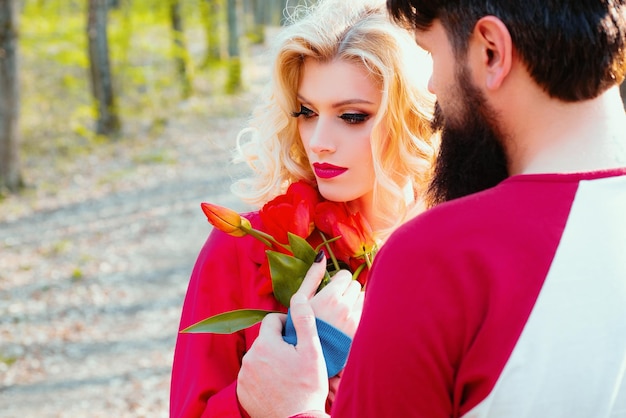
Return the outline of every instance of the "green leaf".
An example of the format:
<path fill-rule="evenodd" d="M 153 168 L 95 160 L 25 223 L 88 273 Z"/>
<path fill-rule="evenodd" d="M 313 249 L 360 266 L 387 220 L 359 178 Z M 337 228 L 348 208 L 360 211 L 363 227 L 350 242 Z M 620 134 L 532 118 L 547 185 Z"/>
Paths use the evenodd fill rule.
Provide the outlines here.
<path fill-rule="evenodd" d="M 239 309 L 212 316 L 196 323 L 180 331 L 182 333 L 205 333 L 228 334 L 247 328 L 261 321 L 268 313 L 280 313 L 277 311 L 272 311 L 252 309 Z"/>
<path fill-rule="evenodd" d="M 299 288 L 308 270 L 313 262 L 313 258 L 309 264 L 295 257 L 270 250 L 267 250 L 266 253 L 268 258 L 274 294 L 278 301 L 285 307 L 289 307 L 291 297 Z"/>
<path fill-rule="evenodd" d="M 291 250 L 295 257 L 301 260 L 309 266 L 313 264 L 317 252 L 306 240 L 299 236 L 288 232 L 288 238 Z"/>

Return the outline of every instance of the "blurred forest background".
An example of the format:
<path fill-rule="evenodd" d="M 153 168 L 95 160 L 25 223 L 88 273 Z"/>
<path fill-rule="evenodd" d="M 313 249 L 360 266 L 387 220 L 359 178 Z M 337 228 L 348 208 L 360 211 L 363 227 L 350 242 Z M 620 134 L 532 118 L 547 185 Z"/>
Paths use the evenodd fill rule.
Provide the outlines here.
<path fill-rule="evenodd" d="M 264 43 L 266 25 L 279 26 L 286 0 L 1 0 L 0 8 L 0 192 L 17 191 L 29 182 L 21 162 L 32 156 L 51 152 L 67 156 L 90 150 L 104 140 L 128 140 L 140 134 L 138 129 L 148 124 L 156 131 L 167 120 L 172 106 L 194 95 L 235 94 L 245 88 L 242 79 L 242 59 L 249 45 Z M 294 8 L 300 2 L 292 0 L 288 4 Z"/>
<path fill-rule="evenodd" d="M 244 172 L 229 162 L 237 133 L 243 127 L 269 76 L 267 40 L 282 27 L 285 2 L 291 9 L 306 1 L 287 0 L 0 0 L 0 417 L 168 417 L 169 375 L 182 302 L 195 257 L 211 229 L 198 205 L 204 200 L 242 210 L 246 208 L 228 192 L 232 180 Z"/>

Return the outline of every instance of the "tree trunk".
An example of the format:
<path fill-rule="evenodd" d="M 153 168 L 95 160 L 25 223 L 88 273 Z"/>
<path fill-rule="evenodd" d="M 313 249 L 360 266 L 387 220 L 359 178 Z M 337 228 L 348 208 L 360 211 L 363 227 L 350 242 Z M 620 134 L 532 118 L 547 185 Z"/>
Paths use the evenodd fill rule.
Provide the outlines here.
<path fill-rule="evenodd" d="M 278 26 L 282 25 L 283 15 L 283 10 L 286 4 L 286 0 L 265 0 L 261 1 L 264 15 L 263 20 L 266 25 L 274 26 Z"/>
<path fill-rule="evenodd" d="M 0 0 L 0 189 L 7 189 L 14 192 L 24 185 L 20 172 L 19 155 L 19 136 L 18 123 L 20 102 L 17 63 L 17 0 Z"/>
<path fill-rule="evenodd" d="M 108 0 L 88 0 L 88 22 L 87 26 L 88 44 L 92 90 L 97 106 L 98 119 L 96 125 L 96 132 L 101 135 L 114 136 L 120 132 L 120 123 L 117 111 L 113 89 L 113 83 L 110 65 L 107 35 L 107 16 Z"/>
<path fill-rule="evenodd" d="M 264 23 L 263 8 L 267 6 L 263 0 L 244 0 L 245 8 L 247 32 L 248 37 L 253 44 L 263 44 L 265 41 L 265 28 Z"/>
<path fill-rule="evenodd" d="M 181 5 L 180 0 L 170 0 L 170 14 L 173 42 L 173 53 L 176 64 L 176 69 L 181 85 L 183 98 L 187 98 L 191 95 L 192 89 L 192 84 L 188 68 L 189 58 L 184 36 L 184 32 L 181 11 Z"/>
<path fill-rule="evenodd" d="M 242 75 L 239 39 L 240 32 L 238 24 L 238 8 L 239 10 L 238 0 L 228 0 L 227 3 L 228 40 L 228 72 L 225 91 L 229 94 L 233 94 L 241 90 L 242 86 Z"/>
<path fill-rule="evenodd" d="M 205 67 L 214 62 L 220 61 L 223 58 L 221 38 L 222 40 L 221 31 L 220 15 L 222 8 L 223 0 L 204 0 L 201 4 L 202 14 L 206 31 L 206 55 L 202 66 Z"/>

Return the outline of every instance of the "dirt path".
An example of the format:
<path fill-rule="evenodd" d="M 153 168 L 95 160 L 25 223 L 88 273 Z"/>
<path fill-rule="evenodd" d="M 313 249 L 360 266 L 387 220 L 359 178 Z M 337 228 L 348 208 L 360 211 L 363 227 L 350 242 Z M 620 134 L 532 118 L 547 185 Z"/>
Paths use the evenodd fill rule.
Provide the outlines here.
<path fill-rule="evenodd" d="M 199 208 L 199 202 L 210 201 L 240 210 L 245 208 L 227 191 L 232 178 L 241 174 L 241 169 L 229 165 L 229 151 L 238 130 L 242 127 L 257 93 L 267 77 L 267 64 L 264 56 L 255 56 L 254 66 L 247 76 L 252 91 L 236 99 L 194 98 L 169 120 L 163 135 L 153 142 L 128 151 L 123 144 L 114 146 L 108 157 L 86 156 L 58 178 L 59 192 L 45 200 L 32 196 L 0 202 L 0 417 L 167 417 L 169 402 L 168 396 L 171 361 L 182 301 L 194 260 L 210 229 Z M 198 111 L 186 111 L 197 109 L 234 109 L 233 113 L 209 118 Z"/>

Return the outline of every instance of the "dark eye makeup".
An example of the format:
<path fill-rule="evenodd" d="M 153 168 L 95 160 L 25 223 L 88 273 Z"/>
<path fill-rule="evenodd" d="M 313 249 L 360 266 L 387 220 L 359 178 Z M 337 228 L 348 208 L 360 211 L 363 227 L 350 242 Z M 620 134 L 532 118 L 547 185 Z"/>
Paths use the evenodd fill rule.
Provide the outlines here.
<path fill-rule="evenodd" d="M 302 105 L 301 104 L 299 112 L 293 112 L 292 111 L 291 116 L 296 118 L 300 116 L 302 116 L 306 119 L 307 119 L 315 115 L 314 111 Z"/>
<path fill-rule="evenodd" d="M 359 113 L 345 113 L 338 117 L 350 124 L 357 124 L 365 122 L 369 117 L 370 116 L 369 114 Z"/>
<path fill-rule="evenodd" d="M 359 124 L 364 122 L 369 119 L 370 115 L 365 113 L 345 113 L 338 116 L 342 120 L 349 124 Z M 307 119 L 314 117 L 317 114 L 312 110 L 305 106 L 301 105 L 299 112 L 292 112 L 290 116 L 297 118 L 301 116 Z"/>

